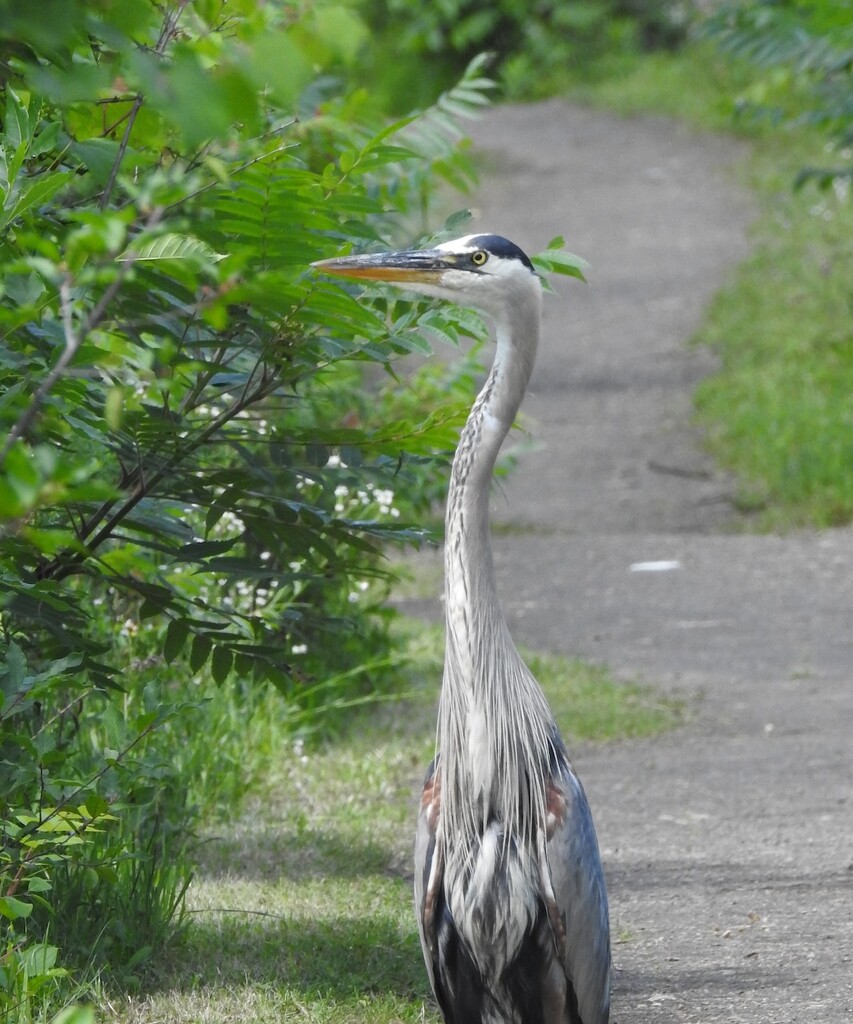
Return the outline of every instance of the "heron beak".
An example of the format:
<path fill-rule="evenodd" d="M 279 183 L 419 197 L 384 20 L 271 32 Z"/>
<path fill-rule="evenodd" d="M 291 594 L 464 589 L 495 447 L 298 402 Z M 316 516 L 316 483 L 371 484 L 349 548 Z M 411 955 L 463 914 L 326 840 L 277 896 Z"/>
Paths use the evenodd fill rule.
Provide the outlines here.
<path fill-rule="evenodd" d="M 379 281 L 437 283 L 442 273 L 453 266 L 446 253 L 435 250 L 415 250 L 351 256 L 316 261 L 310 265 L 323 273 L 355 278 Z"/>

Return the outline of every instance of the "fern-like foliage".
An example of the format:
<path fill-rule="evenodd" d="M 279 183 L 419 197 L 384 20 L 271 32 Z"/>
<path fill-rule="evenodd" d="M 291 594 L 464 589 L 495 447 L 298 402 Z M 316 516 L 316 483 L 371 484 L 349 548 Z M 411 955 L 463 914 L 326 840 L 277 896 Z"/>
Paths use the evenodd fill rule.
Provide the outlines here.
<path fill-rule="evenodd" d="M 760 101 L 745 99 L 741 106 L 743 111 L 779 120 L 787 119 L 820 126 L 829 132 L 840 155 L 853 144 L 853 25 L 847 5 L 782 2 L 778 0 L 724 3 L 704 23 L 702 33 L 717 42 L 723 51 L 738 59 L 749 61 L 766 74 Z M 823 187 L 853 176 L 853 168 L 843 163 L 836 167 L 806 167 L 798 174 L 797 185 L 813 180 Z"/>

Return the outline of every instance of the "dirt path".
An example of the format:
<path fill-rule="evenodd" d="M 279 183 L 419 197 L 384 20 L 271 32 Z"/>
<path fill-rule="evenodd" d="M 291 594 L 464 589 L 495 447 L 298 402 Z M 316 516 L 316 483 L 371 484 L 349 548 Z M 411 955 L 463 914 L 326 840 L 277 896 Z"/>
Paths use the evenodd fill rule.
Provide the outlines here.
<path fill-rule="evenodd" d="M 614 1024 L 710 1024 L 714 1022 L 849 1024 L 853 1011 L 853 531 L 782 538 L 733 535 L 729 484 L 703 456 L 689 422 L 693 386 L 714 365 L 711 356 L 685 347 L 708 299 L 746 249 L 750 206 L 727 172 L 740 153 L 730 140 L 697 136 L 663 119 L 623 120 L 555 101 L 533 107 L 497 109 L 474 127 L 474 140 L 487 159 L 476 227 L 505 234 L 532 251 L 559 234 L 592 264 L 588 287 L 566 282 L 546 302 L 546 328 L 539 362 L 524 409 L 536 446 L 492 503 L 494 519 L 513 528 L 496 534 L 496 563 L 512 632 L 521 644 L 606 662 L 621 674 L 644 678 L 688 698 L 695 711 L 690 724 L 663 739 L 574 752 L 595 813 L 609 881 L 615 942 Z M 667 560 L 679 565 L 668 571 L 632 571 L 638 563 Z"/>

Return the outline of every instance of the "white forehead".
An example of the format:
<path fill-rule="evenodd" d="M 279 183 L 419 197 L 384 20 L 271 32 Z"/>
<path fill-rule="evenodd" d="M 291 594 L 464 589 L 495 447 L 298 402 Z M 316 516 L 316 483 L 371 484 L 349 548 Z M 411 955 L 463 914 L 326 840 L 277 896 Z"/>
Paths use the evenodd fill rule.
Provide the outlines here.
<path fill-rule="evenodd" d="M 483 246 L 475 244 L 476 240 L 482 236 L 484 232 L 479 233 L 463 236 L 453 240 L 446 241 L 435 246 L 436 250 L 451 252 L 475 252 Z"/>

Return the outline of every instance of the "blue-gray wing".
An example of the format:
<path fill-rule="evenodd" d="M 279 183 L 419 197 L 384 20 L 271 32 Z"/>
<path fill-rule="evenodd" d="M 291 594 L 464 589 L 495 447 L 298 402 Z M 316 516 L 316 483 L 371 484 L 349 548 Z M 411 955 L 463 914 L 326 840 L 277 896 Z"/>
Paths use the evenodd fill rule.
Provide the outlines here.
<path fill-rule="evenodd" d="M 546 892 L 545 900 L 560 959 L 577 1003 L 578 1018 L 585 1024 L 607 1024 L 609 1018 L 611 961 L 608 904 L 604 877 L 593 820 L 583 787 L 561 750 L 556 756 L 548 794 L 548 833 L 545 845 L 545 858 L 550 879 L 550 892 Z"/>

